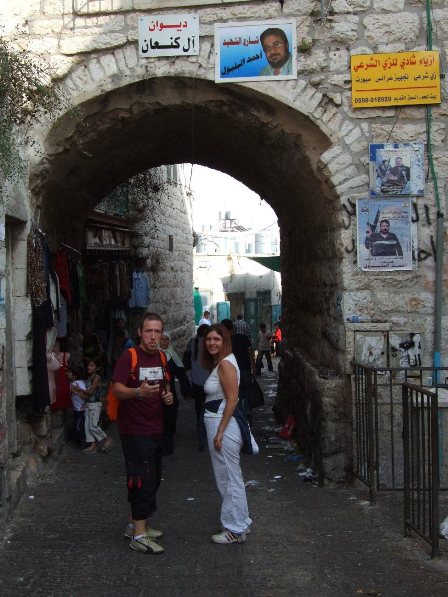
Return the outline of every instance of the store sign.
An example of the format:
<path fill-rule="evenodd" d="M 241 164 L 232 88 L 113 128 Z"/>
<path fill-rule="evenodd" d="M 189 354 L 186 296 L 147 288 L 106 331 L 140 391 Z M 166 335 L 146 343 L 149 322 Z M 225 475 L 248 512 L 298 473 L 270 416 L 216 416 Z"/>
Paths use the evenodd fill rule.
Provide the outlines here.
<path fill-rule="evenodd" d="M 139 53 L 140 57 L 150 57 L 195 55 L 199 55 L 199 19 L 197 15 L 193 14 L 166 14 L 164 15 L 155 15 L 140 17 L 138 26 L 139 34 Z"/>
<path fill-rule="evenodd" d="M 86 245 L 87 249 L 125 250 L 131 248 L 131 231 L 116 228 L 97 227 L 86 227 Z"/>
<path fill-rule="evenodd" d="M 351 57 L 352 103 L 353 108 L 387 107 L 405 105 L 436 104 L 441 103 L 440 64 L 438 51 L 417 51 L 411 52 L 354 55 Z"/>

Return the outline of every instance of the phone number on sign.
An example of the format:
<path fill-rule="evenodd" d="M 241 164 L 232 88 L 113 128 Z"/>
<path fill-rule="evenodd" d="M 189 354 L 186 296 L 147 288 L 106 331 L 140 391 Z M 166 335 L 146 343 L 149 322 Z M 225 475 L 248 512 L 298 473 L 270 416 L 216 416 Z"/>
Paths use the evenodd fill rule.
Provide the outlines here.
<path fill-rule="evenodd" d="M 384 102 L 388 102 L 392 100 L 392 96 L 378 96 L 380 97 L 360 98 L 355 98 L 354 101 L 356 103 L 365 103 Z"/>

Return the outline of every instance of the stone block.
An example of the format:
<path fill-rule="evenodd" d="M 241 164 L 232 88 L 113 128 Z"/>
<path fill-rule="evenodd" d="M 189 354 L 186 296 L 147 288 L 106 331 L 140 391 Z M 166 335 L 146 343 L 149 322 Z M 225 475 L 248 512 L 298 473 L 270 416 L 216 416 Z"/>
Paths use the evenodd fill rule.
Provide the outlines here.
<path fill-rule="evenodd" d="M 29 297 L 23 296 L 21 297 L 16 297 L 14 301 L 14 312 L 13 316 L 14 320 L 14 329 L 16 340 L 25 340 L 31 328 L 31 305 Z"/>
<path fill-rule="evenodd" d="M 30 394 L 31 392 L 30 375 L 28 367 L 15 367 L 16 385 L 16 394 L 19 396 L 25 396 Z"/>
<path fill-rule="evenodd" d="M 387 11 L 391 12 L 396 13 L 403 11 L 405 3 L 405 0 L 373 0 L 373 8 L 377 11 Z"/>
<path fill-rule="evenodd" d="M 355 13 L 368 10 L 370 6 L 370 0 L 333 0 L 331 7 L 335 14 L 342 13 Z"/>
<path fill-rule="evenodd" d="M 389 43 L 398 42 L 407 42 L 411 39 L 413 40 L 417 39 L 420 32 L 420 23 L 418 15 L 414 13 L 402 12 L 392 18 L 388 15 L 375 14 L 366 16 L 363 20 L 363 24 L 365 28 L 365 37 L 368 42 L 372 44 L 384 43 L 385 38 Z"/>
<path fill-rule="evenodd" d="M 328 57 L 329 58 L 328 62 L 330 71 L 341 70 L 347 71 L 349 67 L 349 51 L 345 48 L 330 50 Z"/>
<path fill-rule="evenodd" d="M 60 50 L 63 55 L 70 55 L 84 53 L 97 50 L 117 47 L 125 44 L 127 40 L 125 34 L 117 32 L 115 33 L 93 33 L 89 35 L 74 35 L 67 38 L 62 38 L 60 44 Z"/>
<path fill-rule="evenodd" d="M 425 122 L 420 122 L 411 124 L 397 123 L 394 127 L 394 142 L 402 142 L 425 141 L 426 135 L 426 126 Z M 432 128 L 432 142 L 435 146 L 444 143 L 446 136 L 444 123 L 436 121 L 433 121 Z M 388 136 L 389 126 L 384 124 L 371 124 L 372 142 L 382 142 L 389 137 Z"/>

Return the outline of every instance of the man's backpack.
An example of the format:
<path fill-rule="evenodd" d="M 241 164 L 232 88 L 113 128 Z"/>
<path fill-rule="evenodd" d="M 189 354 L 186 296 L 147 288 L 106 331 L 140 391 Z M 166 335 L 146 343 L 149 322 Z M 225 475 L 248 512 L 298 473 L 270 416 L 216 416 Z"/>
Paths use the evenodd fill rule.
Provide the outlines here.
<path fill-rule="evenodd" d="M 113 393 L 112 388 L 114 383 L 110 382 L 106 401 L 106 411 L 110 421 L 116 421 L 118 417 L 118 409 L 120 401 Z M 132 347 L 127 350 L 131 355 L 131 360 L 130 377 L 132 381 L 136 380 L 135 370 L 137 365 L 137 352 L 135 347 Z M 167 359 L 166 355 L 162 350 L 158 350 L 162 366 L 165 384 L 170 381 L 170 375 L 167 366 Z"/>

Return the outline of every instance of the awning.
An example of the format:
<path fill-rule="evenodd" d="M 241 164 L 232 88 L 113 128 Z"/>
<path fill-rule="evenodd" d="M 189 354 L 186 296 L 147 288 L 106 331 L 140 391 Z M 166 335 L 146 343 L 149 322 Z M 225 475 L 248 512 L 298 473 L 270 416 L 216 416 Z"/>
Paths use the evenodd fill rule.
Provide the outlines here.
<path fill-rule="evenodd" d="M 280 255 L 274 256 L 264 256 L 250 257 L 246 256 L 250 259 L 255 261 L 269 269 L 277 272 L 281 272 L 281 259 Z"/>

